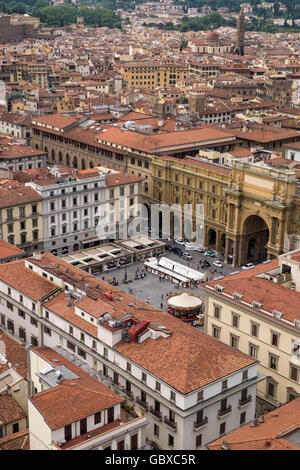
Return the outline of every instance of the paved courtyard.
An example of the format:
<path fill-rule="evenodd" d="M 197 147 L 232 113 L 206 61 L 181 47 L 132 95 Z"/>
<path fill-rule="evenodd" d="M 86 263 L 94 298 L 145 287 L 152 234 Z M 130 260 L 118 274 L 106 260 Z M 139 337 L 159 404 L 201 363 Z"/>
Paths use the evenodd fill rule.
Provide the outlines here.
<path fill-rule="evenodd" d="M 189 288 L 177 287 L 173 282 L 166 280 L 160 281 L 158 276 L 147 272 L 145 278 L 134 280 L 137 268 L 140 274 L 144 266 L 143 262 L 138 262 L 126 267 L 127 279 L 133 281 L 127 284 L 123 283 L 125 275 L 125 267 L 121 267 L 98 275 L 99 278 L 103 279 L 107 282 L 109 279 L 118 281 L 118 288 L 124 291 L 128 292 L 128 288 L 132 288 L 132 295 L 143 301 L 149 300 L 149 304 L 159 309 L 166 310 L 167 306 L 166 301 L 167 295 L 172 292 L 193 292 L 199 295 L 204 299 L 204 289 L 200 287 Z M 192 255 L 193 259 L 188 261 L 169 251 L 166 251 L 165 256 L 186 266 L 197 269 L 200 260 L 205 259 L 210 262 L 211 268 L 198 270 L 203 273 L 206 273 L 209 280 L 219 276 L 223 273 L 226 275 L 232 272 L 236 272 L 238 269 L 226 264 L 220 269 L 215 269 L 212 264 L 215 259 L 193 251 L 187 251 Z"/>

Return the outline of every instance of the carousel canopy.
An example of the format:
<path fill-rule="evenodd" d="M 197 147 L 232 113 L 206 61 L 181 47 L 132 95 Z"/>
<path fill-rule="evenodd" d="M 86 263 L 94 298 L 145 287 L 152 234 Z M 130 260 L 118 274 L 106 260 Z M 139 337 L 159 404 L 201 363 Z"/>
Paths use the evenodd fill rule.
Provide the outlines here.
<path fill-rule="evenodd" d="M 187 308 L 185 309 L 192 308 L 196 308 L 201 306 L 202 304 L 202 300 L 198 297 L 185 293 L 182 294 L 173 296 L 169 300 L 168 298 L 168 303 L 171 307 L 178 308 Z"/>

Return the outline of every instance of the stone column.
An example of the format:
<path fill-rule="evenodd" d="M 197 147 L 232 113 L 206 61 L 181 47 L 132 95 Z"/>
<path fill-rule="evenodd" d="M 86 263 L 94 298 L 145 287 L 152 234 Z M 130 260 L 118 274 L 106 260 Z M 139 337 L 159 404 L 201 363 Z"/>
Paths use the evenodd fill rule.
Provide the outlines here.
<path fill-rule="evenodd" d="M 238 242 L 239 241 L 235 240 L 233 246 L 233 260 L 232 265 L 235 266 L 237 265 L 237 261 L 238 247 Z"/>
<path fill-rule="evenodd" d="M 229 246 L 229 239 L 226 235 L 225 253 L 225 262 L 228 263 Z"/>

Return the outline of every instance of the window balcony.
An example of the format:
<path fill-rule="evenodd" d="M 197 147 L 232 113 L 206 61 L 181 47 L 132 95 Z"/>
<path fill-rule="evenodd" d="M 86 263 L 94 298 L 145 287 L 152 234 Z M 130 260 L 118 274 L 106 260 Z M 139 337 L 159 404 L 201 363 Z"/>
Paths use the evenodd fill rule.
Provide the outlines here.
<path fill-rule="evenodd" d="M 172 421 L 166 416 L 164 416 L 164 420 L 163 420 L 165 424 L 167 424 L 172 430 L 177 431 L 177 423 Z"/>
<path fill-rule="evenodd" d="M 162 419 L 162 413 L 157 411 L 151 406 L 150 407 L 150 411 L 160 422 Z"/>
<path fill-rule="evenodd" d="M 244 406 L 250 402 L 251 402 L 252 398 L 252 395 L 248 395 L 247 397 L 243 399 L 239 399 L 239 407 L 240 407 Z"/>
<path fill-rule="evenodd" d="M 136 403 L 146 410 L 148 410 L 148 403 L 143 401 L 138 397 L 136 397 Z"/>
<path fill-rule="evenodd" d="M 208 423 L 208 418 L 206 415 L 202 420 L 197 422 L 198 421 L 194 421 L 194 430 L 197 430 L 204 426 Z"/>
<path fill-rule="evenodd" d="M 218 416 L 219 418 L 223 417 L 231 412 L 232 408 L 231 404 L 230 406 L 229 404 L 226 408 L 218 410 Z"/>

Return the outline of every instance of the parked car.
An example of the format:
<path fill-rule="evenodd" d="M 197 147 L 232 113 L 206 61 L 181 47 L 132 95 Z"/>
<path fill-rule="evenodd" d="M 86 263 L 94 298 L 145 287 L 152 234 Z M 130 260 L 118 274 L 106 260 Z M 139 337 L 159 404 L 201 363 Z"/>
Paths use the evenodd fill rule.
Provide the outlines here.
<path fill-rule="evenodd" d="M 165 248 L 167 251 L 173 251 L 173 247 L 171 245 L 167 244 L 166 243 Z"/>
<path fill-rule="evenodd" d="M 223 264 L 219 261 L 217 260 L 213 262 L 213 264 L 215 267 L 222 268 L 223 266 Z"/>
<path fill-rule="evenodd" d="M 215 253 L 213 251 L 209 250 L 207 250 L 206 252 L 205 250 L 204 256 L 215 257 Z"/>
<path fill-rule="evenodd" d="M 247 263 L 246 265 L 242 266 L 242 269 L 246 270 L 251 269 L 255 267 L 253 263 Z"/>
<path fill-rule="evenodd" d="M 204 253 L 205 249 L 202 247 L 203 248 L 195 246 L 194 249 L 194 251 L 196 251 L 200 253 Z"/>
<path fill-rule="evenodd" d="M 201 263 L 201 267 L 202 265 L 206 268 L 211 267 L 211 264 L 206 260 L 202 260 Z"/>
<path fill-rule="evenodd" d="M 175 243 L 179 245 L 182 245 L 182 247 L 185 243 L 183 239 L 175 239 Z"/>
<path fill-rule="evenodd" d="M 193 259 L 191 254 L 189 253 L 183 253 L 183 255 L 182 255 L 184 259 L 188 260 L 192 260 Z"/>
<path fill-rule="evenodd" d="M 194 244 L 189 242 L 185 242 L 184 245 L 186 250 L 194 250 Z"/>
<path fill-rule="evenodd" d="M 184 255 L 183 254 L 183 251 L 178 247 L 174 247 L 173 250 L 174 253 L 180 256 Z"/>

